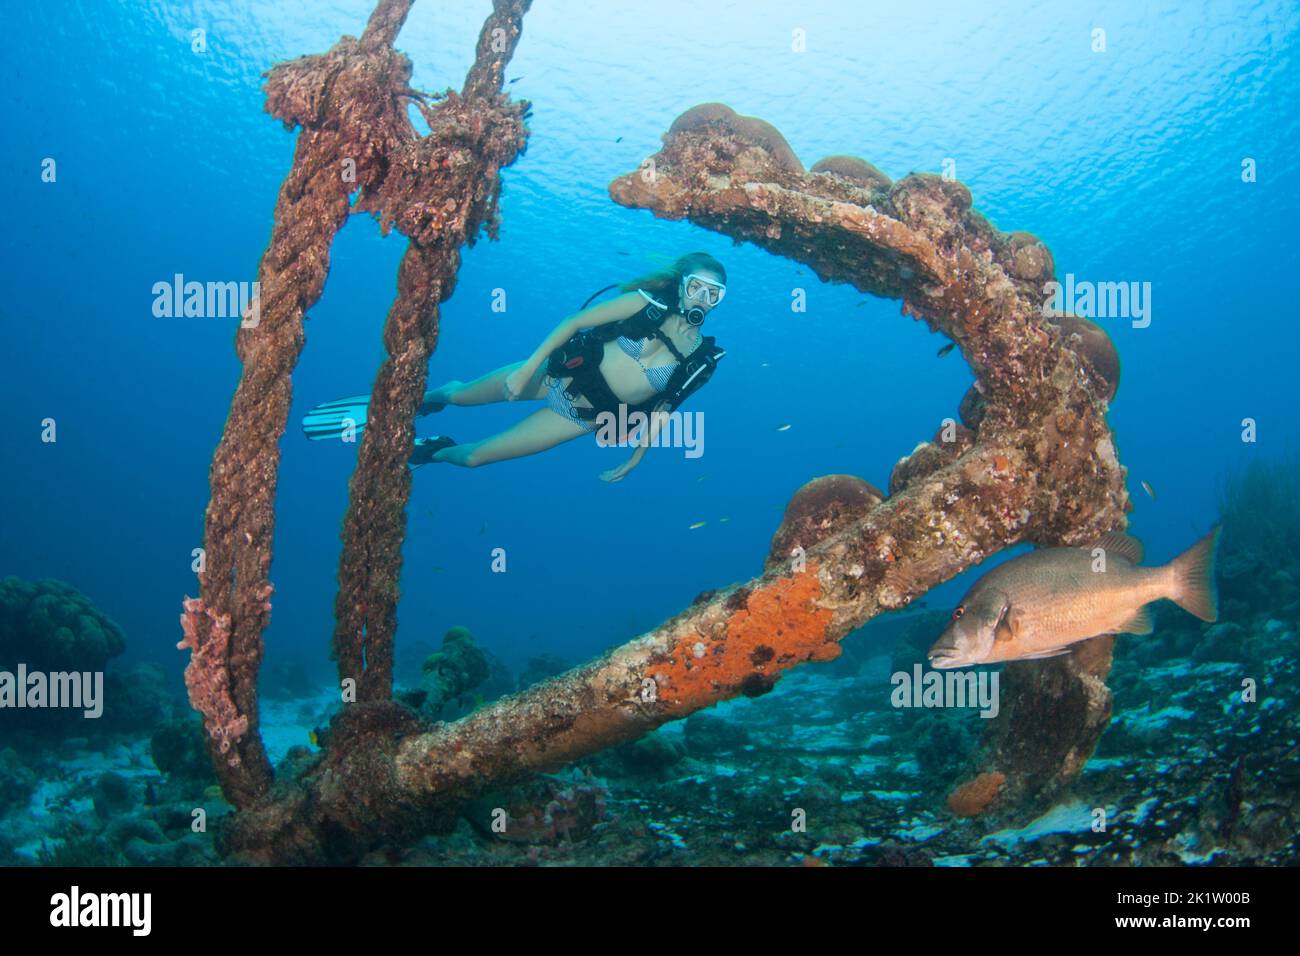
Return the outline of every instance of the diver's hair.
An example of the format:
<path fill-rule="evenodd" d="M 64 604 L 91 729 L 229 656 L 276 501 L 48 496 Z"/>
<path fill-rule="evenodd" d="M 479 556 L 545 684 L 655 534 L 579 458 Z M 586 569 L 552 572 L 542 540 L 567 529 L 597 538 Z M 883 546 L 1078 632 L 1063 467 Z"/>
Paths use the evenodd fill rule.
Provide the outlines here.
<path fill-rule="evenodd" d="M 724 266 L 715 258 L 706 252 L 693 252 L 680 257 L 667 267 L 624 283 L 619 287 L 621 292 L 631 292 L 641 289 L 668 303 L 675 308 L 679 306 L 678 297 L 681 278 L 692 272 L 706 270 L 717 274 L 725 284 L 726 272 Z"/>

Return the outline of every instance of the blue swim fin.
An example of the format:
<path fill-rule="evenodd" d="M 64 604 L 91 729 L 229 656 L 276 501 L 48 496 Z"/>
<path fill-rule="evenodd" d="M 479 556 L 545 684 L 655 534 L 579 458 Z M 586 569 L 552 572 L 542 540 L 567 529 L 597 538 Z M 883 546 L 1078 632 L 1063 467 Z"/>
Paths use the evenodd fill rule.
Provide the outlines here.
<path fill-rule="evenodd" d="M 367 420 L 369 395 L 359 395 L 334 400 L 317 405 L 303 418 L 302 428 L 308 438 L 314 440 L 339 439 L 350 429 L 355 429 L 355 435 L 361 435 Z"/>

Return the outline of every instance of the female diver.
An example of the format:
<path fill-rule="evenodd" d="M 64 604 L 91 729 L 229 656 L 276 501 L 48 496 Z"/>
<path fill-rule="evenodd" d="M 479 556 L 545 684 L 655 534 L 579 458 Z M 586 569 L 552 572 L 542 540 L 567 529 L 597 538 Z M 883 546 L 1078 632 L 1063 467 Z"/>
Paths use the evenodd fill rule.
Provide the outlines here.
<path fill-rule="evenodd" d="M 700 331 L 705 318 L 725 295 L 726 274 L 722 264 L 706 252 L 685 255 L 665 269 L 619 286 L 621 296 L 566 317 L 526 360 L 502 367 L 467 383 L 452 381 L 426 392 L 417 414 L 428 415 L 449 405 L 470 406 L 506 401 L 545 400 L 547 405 L 503 432 L 476 442 L 460 444 L 445 436 L 417 439 L 410 461 L 413 467 L 440 461 L 470 468 L 538 453 L 596 430 L 603 412 L 619 420 L 620 405 L 628 417 L 639 410 L 648 417 L 628 461 L 599 475 L 604 481 L 619 481 L 638 465 L 671 411 L 710 377 L 724 351 Z M 313 439 L 340 437 L 345 423 L 359 430 L 365 424 L 365 396 L 318 405 L 303 421 L 304 432 Z"/>

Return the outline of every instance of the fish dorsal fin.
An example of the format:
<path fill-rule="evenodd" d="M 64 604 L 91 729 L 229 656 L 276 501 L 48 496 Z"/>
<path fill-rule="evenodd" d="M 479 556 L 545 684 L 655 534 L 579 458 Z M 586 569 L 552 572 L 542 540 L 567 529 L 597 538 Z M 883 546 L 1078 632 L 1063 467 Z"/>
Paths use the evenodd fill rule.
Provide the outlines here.
<path fill-rule="evenodd" d="M 1122 532 L 1111 531 L 1103 535 L 1093 546 L 1102 548 L 1110 556 L 1121 557 L 1136 565 L 1142 561 L 1144 549 L 1140 540 Z"/>
<path fill-rule="evenodd" d="M 1126 621 L 1115 629 L 1115 633 L 1126 633 L 1144 635 L 1152 633 L 1154 629 L 1153 619 L 1148 608 L 1144 606 L 1140 608 Z"/>

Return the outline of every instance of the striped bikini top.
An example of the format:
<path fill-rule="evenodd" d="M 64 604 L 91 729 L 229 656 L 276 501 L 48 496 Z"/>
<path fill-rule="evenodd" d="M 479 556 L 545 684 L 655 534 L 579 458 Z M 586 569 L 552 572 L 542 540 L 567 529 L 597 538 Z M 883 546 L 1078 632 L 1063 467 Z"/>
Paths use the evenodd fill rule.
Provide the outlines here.
<path fill-rule="evenodd" d="M 650 385 L 658 394 L 666 390 L 667 384 L 680 363 L 676 361 L 663 366 L 647 367 L 639 360 L 649 339 L 631 339 L 626 336 L 620 336 L 617 340 L 617 345 L 627 355 L 638 362 L 645 374 Z M 702 343 L 702 335 L 697 331 L 695 341 L 685 355 L 689 357 Z"/>

